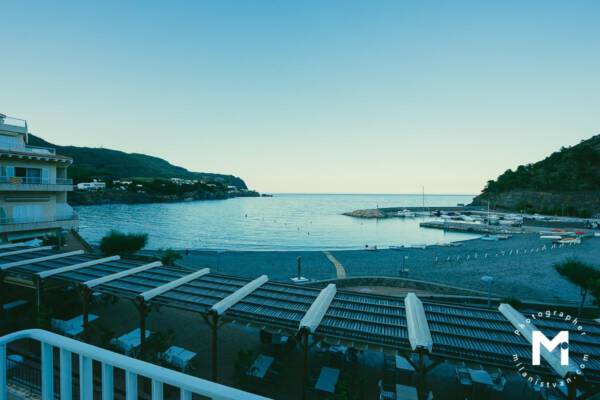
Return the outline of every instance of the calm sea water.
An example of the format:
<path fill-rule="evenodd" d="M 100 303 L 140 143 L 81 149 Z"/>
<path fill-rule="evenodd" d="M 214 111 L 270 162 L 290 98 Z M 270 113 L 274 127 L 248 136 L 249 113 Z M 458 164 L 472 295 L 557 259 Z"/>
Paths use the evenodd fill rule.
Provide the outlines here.
<path fill-rule="evenodd" d="M 375 220 L 357 219 L 341 215 L 341 213 L 358 209 L 381 207 L 420 206 L 422 202 L 422 195 L 368 195 L 281 194 L 268 198 L 237 198 L 224 200 L 134 205 L 104 205 L 77 207 L 80 218 L 80 232 L 86 240 L 96 244 L 111 228 L 127 232 L 145 233 L 149 234 L 149 248 L 244 250 L 297 250 L 352 249 L 362 248 L 367 244 L 383 248 L 390 245 L 411 244 L 431 244 L 473 238 L 470 234 L 452 233 L 431 229 L 420 229 L 419 224 L 424 218 Z M 474 196 L 458 195 L 425 195 L 425 206 L 454 206 L 458 203 L 469 203 Z"/>

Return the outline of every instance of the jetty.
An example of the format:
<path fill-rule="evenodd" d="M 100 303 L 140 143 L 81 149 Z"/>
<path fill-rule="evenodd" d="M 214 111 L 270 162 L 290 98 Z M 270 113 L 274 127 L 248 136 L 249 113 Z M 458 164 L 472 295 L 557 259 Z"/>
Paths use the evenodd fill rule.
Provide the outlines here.
<path fill-rule="evenodd" d="M 419 224 L 420 227 L 427 228 L 442 229 L 448 231 L 464 232 L 473 233 L 505 234 L 524 233 L 522 228 L 499 225 L 491 225 L 478 223 L 455 221 L 424 221 Z"/>

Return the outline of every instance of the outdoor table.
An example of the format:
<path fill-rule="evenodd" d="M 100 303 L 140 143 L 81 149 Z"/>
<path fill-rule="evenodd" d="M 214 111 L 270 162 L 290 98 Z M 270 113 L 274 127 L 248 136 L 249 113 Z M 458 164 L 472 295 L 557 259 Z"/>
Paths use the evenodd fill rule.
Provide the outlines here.
<path fill-rule="evenodd" d="M 338 381 L 340 372 L 338 369 L 327 367 L 322 367 L 319 377 L 315 386 L 315 389 L 325 392 L 330 393 L 335 393 L 335 387 Z"/>
<path fill-rule="evenodd" d="M 136 328 L 130 332 L 123 335 L 113 340 L 117 347 L 129 354 L 132 350 L 140 345 L 140 329 Z M 145 330 L 145 337 L 147 338 L 151 335 L 151 331 Z"/>
<path fill-rule="evenodd" d="M 177 367 L 181 369 L 182 371 L 186 370 L 189 363 L 196 355 L 196 353 L 190 351 L 180 347 L 176 346 L 172 346 L 168 348 L 164 355 L 166 361 L 172 365 Z"/>
<path fill-rule="evenodd" d="M 253 376 L 260 379 L 264 378 L 274 361 L 274 357 L 266 356 L 261 354 L 257 358 L 253 364 L 248 371 L 248 375 Z"/>
<path fill-rule="evenodd" d="M 411 363 L 405 358 L 401 356 L 396 355 L 395 358 L 395 363 L 396 369 L 401 370 L 412 372 L 415 372 L 415 370 Z"/>
<path fill-rule="evenodd" d="M 469 369 L 469 374 L 471 378 L 472 382 L 484 385 L 489 386 L 493 385 L 493 381 L 491 377 L 486 370 L 479 370 Z"/>
<path fill-rule="evenodd" d="M 417 390 L 415 387 L 398 384 L 396 384 L 396 400 L 418 400 Z"/>

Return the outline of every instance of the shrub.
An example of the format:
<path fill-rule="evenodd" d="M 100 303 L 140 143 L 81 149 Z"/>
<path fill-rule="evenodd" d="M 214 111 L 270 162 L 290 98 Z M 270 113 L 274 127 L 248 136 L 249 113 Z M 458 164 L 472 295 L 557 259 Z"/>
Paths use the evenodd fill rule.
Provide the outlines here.
<path fill-rule="evenodd" d="M 182 255 L 177 252 L 176 251 L 171 249 L 168 249 L 162 253 L 161 256 L 161 260 L 163 264 L 163 265 L 170 266 L 174 266 L 176 261 L 182 258 Z"/>
<path fill-rule="evenodd" d="M 104 255 L 131 255 L 142 249 L 147 244 L 148 236 L 147 234 L 128 234 L 120 232 L 116 230 L 111 230 L 107 235 L 103 237 L 100 243 L 100 249 Z"/>

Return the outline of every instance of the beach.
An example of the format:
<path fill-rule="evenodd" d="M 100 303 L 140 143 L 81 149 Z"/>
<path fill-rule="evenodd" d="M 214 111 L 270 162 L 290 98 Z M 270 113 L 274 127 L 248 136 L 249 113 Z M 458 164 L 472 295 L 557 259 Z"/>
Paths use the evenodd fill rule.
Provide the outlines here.
<path fill-rule="evenodd" d="M 542 301 L 551 303 L 564 302 L 575 303 L 580 299 L 579 289 L 562 278 L 554 269 L 553 264 L 572 258 L 595 264 L 600 258 L 600 238 L 590 238 L 577 245 L 552 248 L 552 242 L 540 239 L 538 233 L 516 234 L 507 240 L 487 241 L 476 239 L 461 241 L 459 246 L 428 246 L 425 250 L 416 248 L 400 250 L 380 249 L 376 251 L 359 250 L 333 251 L 329 252 L 343 268 L 343 274 L 347 277 L 373 276 L 415 279 L 484 292 L 488 289 L 480 280 L 483 275 L 493 276 L 494 280 L 491 289 L 493 295 L 503 298 L 513 297 L 522 300 Z M 302 275 L 312 281 L 341 278 L 340 272 L 323 251 L 192 251 L 180 261 L 181 265 L 195 269 L 209 267 L 219 273 L 250 277 L 266 274 L 270 279 L 289 282 L 297 273 L 297 258 L 301 257 Z M 403 265 L 408 272 L 402 273 Z"/>

